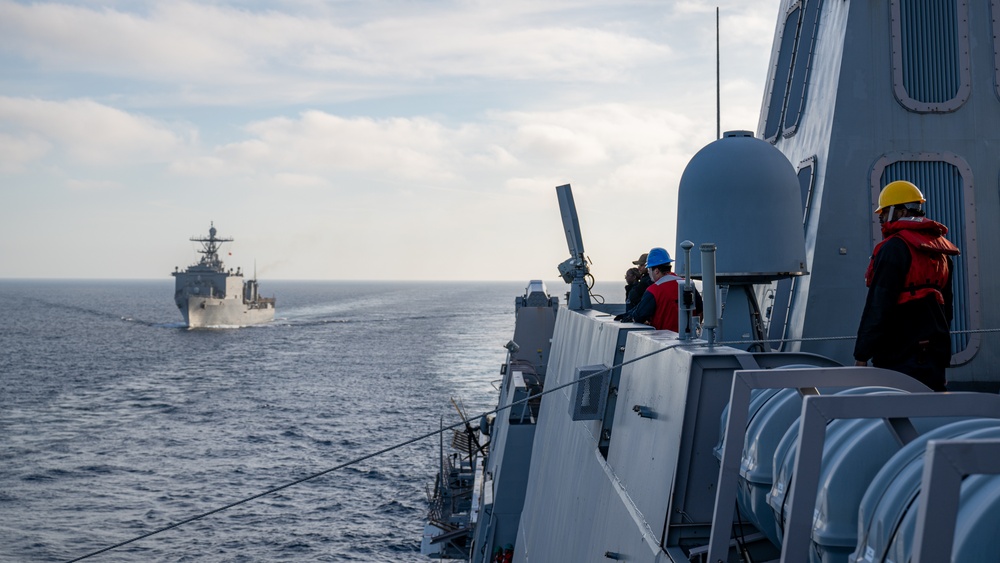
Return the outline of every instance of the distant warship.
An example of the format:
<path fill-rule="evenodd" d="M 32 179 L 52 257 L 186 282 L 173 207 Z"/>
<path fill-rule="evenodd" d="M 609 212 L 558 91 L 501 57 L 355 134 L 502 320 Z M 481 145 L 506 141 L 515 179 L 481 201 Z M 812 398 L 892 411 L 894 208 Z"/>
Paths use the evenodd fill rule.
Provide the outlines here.
<path fill-rule="evenodd" d="M 257 277 L 244 281 L 240 268 L 226 270 L 218 254 L 221 244 L 235 239 L 217 237 L 213 222 L 210 227 L 208 238 L 193 237 L 189 240 L 202 244 L 200 261 L 183 271 L 176 268 L 172 274 L 176 279 L 174 300 L 180 310 L 188 327 L 193 328 L 252 325 L 265 323 L 273 320 L 275 312 L 275 298 L 259 297 Z"/>

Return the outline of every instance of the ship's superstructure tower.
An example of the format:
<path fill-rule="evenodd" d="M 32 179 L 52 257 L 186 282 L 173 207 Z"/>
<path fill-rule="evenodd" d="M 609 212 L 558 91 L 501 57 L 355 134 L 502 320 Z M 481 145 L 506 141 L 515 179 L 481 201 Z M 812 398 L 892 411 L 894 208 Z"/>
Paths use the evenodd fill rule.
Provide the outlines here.
<path fill-rule="evenodd" d="M 234 272 L 225 270 L 224 264 L 218 255 L 223 243 L 234 241 L 232 237 L 218 237 L 214 222 L 210 226 L 208 237 L 191 237 L 190 241 L 199 243 L 203 246 L 198 251 L 201 255 L 200 261 L 183 271 L 177 270 L 171 274 L 175 277 L 175 300 L 180 308 L 186 302 L 189 296 L 205 297 L 219 299 L 243 299 L 243 276 L 239 269 Z"/>
<path fill-rule="evenodd" d="M 998 240 L 997 222 L 976 219 L 1000 215 L 998 191 L 1000 136 L 1000 1 L 970 2 L 966 0 L 885 0 L 877 2 L 848 2 L 829 0 L 784 0 L 777 24 L 769 75 L 757 134 L 785 154 L 798 173 L 809 276 L 785 280 L 769 287 L 769 334 L 771 338 L 834 337 L 855 335 L 866 293 L 863 277 L 873 246 L 882 238 L 873 211 L 881 188 L 892 181 L 906 179 L 918 185 L 926 197 L 926 214 L 950 228 L 948 238 L 962 250 L 954 269 L 953 361 L 948 377 L 952 389 L 997 383 L 988 370 L 1000 360 L 1000 349 L 982 345 L 991 336 L 972 331 L 1000 326 L 1000 306 L 995 295 L 980 292 L 980 280 L 1000 275 L 998 258 L 980 254 L 979 241 Z M 814 351 L 846 363 L 852 361 L 853 340 L 787 342 L 782 349 Z"/>
<path fill-rule="evenodd" d="M 208 238 L 200 237 L 190 237 L 191 242 L 197 242 L 202 244 L 202 249 L 198 251 L 202 256 L 198 264 L 192 267 L 201 270 L 205 270 L 223 273 L 223 264 L 217 253 L 221 247 L 222 243 L 234 241 L 232 237 L 225 238 L 216 236 L 217 232 L 212 221 L 210 225 L 209 234 Z"/>

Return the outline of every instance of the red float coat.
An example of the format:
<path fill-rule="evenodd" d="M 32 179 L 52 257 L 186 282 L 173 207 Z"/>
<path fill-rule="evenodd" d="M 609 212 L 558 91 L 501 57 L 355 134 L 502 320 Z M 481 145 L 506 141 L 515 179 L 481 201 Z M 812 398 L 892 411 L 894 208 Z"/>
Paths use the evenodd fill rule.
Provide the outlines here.
<path fill-rule="evenodd" d="M 944 225 L 925 218 L 909 218 L 883 225 L 883 240 L 874 249 L 865 277 L 867 287 L 871 286 L 876 258 L 882 246 L 892 237 L 896 237 L 905 242 L 911 257 L 911 263 L 905 278 L 903 290 L 899 294 L 897 303 L 902 303 L 931 296 L 940 304 L 946 303 L 941 290 L 949 283 L 950 273 L 946 256 L 954 256 L 960 254 L 960 250 L 943 236 L 949 231 Z"/>
<path fill-rule="evenodd" d="M 911 217 L 884 224 L 882 229 L 884 240 L 877 245 L 865 276 L 868 292 L 859 328 L 853 357 L 859 361 L 872 360 L 873 365 L 908 373 L 937 390 L 944 390 L 944 369 L 950 364 L 951 350 L 949 327 L 952 317 L 951 256 L 958 254 L 958 249 L 942 237 L 948 232 L 945 226 L 926 218 Z"/>
<path fill-rule="evenodd" d="M 679 327 L 678 311 L 679 281 L 683 281 L 682 277 L 672 273 L 666 274 L 645 290 L 654 297 L 656 304 L 656 309 L 650 323 L 657 330 L 669 330 L 677 332 Z"/>

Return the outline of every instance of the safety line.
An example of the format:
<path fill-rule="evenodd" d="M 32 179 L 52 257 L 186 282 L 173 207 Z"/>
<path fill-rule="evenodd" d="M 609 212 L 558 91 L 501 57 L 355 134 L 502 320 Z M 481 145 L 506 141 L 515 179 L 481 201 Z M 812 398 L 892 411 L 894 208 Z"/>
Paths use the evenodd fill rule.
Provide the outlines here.
<path fill-rule="evenodd" d="M 412 438 L 400 443 L 387 447 L 333 467 L 307 476 L 212 510 L 183 520 L 88 554 L 68 561 L 66 563 L 72 563 L 86 559 L 175 528 L 268 495 L 319 477 L 332 472 L 383 454 L 454 428 L 464 425 L 464 421 Z"/>
<path fill-rule="evenodd" d="M 425 439 L 465 425 L 464 420 L 454 424 L 428 432 L 324 470 L 267 490 L 220 507 L 188 518 L 118 543 L 67 561 L 66 563 L 75 563 L 176 528 L 288 488 L 395 450 Z M 708 342 L 703 340 L 687 340 L 678 342 L 622 362 L 618 364 L 580 377 L 571 381 L 542 391 L 506 405 L 480 414 L 479 418 L 504 411 L 545 395 L 580 383 L 614 370 L 677 347 L 684 345 L 691 347 L 709 347 Z M 780 342 L 799 342 L 856 339 L 856 336 L 839 336 L 835 337 L 819 337 L 784 339 L 724 341 L 714 343 L 713 346 L 737 345 L 749 345 Z M 974 329 L 976 330 L 952 331 L 952 334 L 988 332 L 1000 332 L 1000 329 Z"/>

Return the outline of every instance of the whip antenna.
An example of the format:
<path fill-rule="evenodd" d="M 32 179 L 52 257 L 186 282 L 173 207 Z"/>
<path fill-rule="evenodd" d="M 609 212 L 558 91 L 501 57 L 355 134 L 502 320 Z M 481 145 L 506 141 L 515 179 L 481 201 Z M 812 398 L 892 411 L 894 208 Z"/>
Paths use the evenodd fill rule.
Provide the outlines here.
<path fill-rule="evenodd" d="M 721 80 L 720 75 L 720 39 L 719 8 L 717 5 L 716 12 L 716 87 L 717 123 L 717 139 L 721 139 L 721 103 L 720 84 Z"/>

